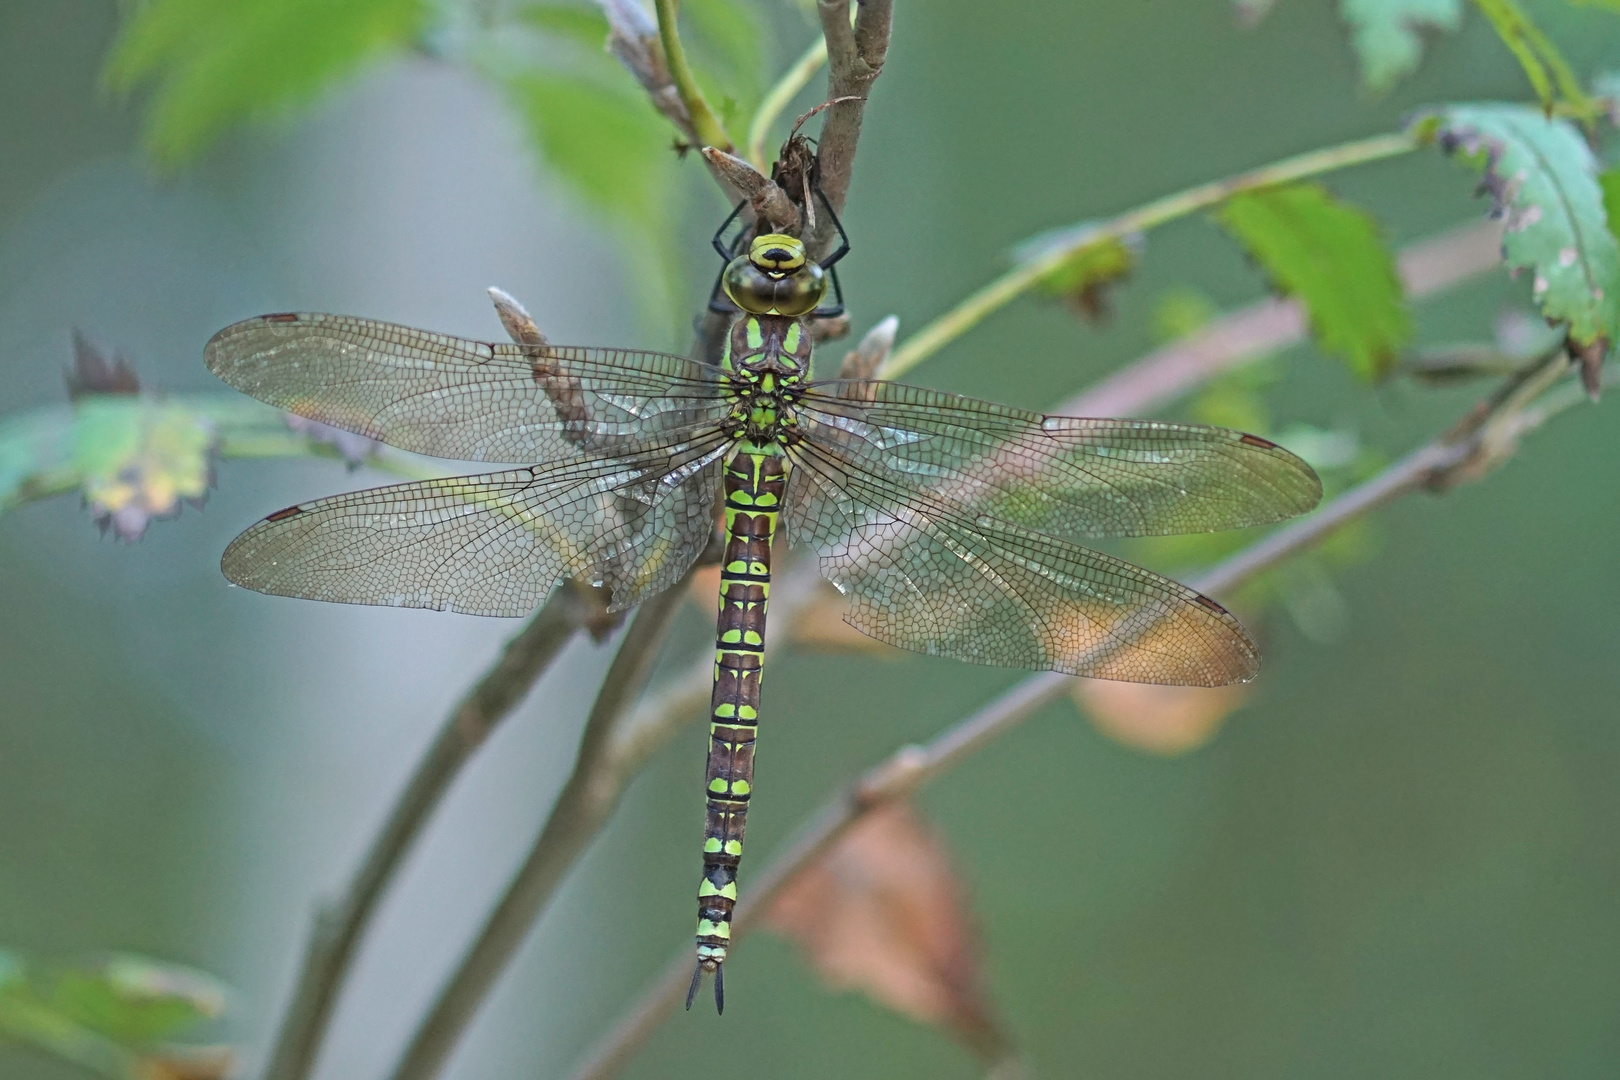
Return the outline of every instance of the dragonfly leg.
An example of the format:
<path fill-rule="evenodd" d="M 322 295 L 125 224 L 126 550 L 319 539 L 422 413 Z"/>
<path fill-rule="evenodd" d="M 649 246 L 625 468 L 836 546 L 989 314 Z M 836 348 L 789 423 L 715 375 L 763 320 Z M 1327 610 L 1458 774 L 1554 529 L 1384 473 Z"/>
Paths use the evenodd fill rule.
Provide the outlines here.
<path fill-rule="evenodd" d="M 742 211 L 748 204 L 747 199 L 738 204 L 715 233 L 711 241 L 712 245 L 722 259 L 723 265 L 730 262 L 735 254 L 733 247 L 726 245 L 723 241 L 725 232 L 739 216 Z"/>

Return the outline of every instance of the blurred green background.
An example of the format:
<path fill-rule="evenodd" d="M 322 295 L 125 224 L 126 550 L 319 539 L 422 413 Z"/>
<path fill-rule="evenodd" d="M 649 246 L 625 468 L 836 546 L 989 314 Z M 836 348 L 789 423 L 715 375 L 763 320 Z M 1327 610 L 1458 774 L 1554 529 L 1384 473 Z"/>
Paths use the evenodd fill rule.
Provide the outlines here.
<path fill-rule="evenodd" d="M 1269 662 L 1252 701 L 1201 751 L 1163 759 L 1112 743 L 1064 703 L 925 791 L 919 805 L 947 836 L 972 893 L 994 999 L 1036 1075 L 1162 1077 L 1612 1077 L 1620 1065 L 1620 783 L 1620 574 L 1613 558 L 1620 437 L 1605 405 L 1564 416 L 1497 476 L 1442 499 L 1411 498 L 1381 517 L 1379 554 L 1339 577 L 1350 618 L 1336 641 L 1309 643 L 1280 612 L 1259 626 Z M 295 603 L 226 588 L 216 561 L 231 536 L 272 507 L 380 481 L 329 463 L 225 463 L 208 504 L 128 545 L 102 538 L 73 499 L 31 505 L 0 519 L 0 942 L 44 955 L 132 949 L 212 970 L 238 989 L 228 1034 L 257 1066 L 290 985 L 314 900 L 339 886 L 444 712 L 516 624 L 429 613 Z M 0 410 L 59 401 L 72 327 L 131 356 L 149 387 L 214 391 L 200 349 L 216 328 L 263 310 L 337 310 L 484 338 L 499 335 L 483 287 L 508 288 L 557 341 L 684 348 L 679 335 L 639 315 L 619 240 L 538 166 L 517 122 L 487 86 L 426 56 L 377 66 L 305 118 L 232 136 L 194 168 L 160 177 L 141 162 L 135 109 L 97 89 L 117 11 L 107 0 L 7 0 L 0 21 Z M 870 105 L 846 221 L 857 248 L 841 268 L 859 333 L 890 311 L 913 330 L 998 271 L 1017 240 L 1286 154 L 1391 129 L 1411 107 L 1438 101 L 1525 97 L 1522 75 L 1476 15 L 1388 98 L 1360 94 L 1342 26 L 1320 0 L 1283 0 L 1256 30 L 1244 30 L 1222 0 L 931 2 L 898 4 L 893 48 Z M 654 760 L 517 959 L 451 1065 L 452 1077 L 556 1076 L 690 934 L 704 733 L 696 723 Z M 608 649 L 576 643 L 458 784 L 375 926 L 317 1074 L 330 1080 L 381 1076 L 500 887 L 562 780 Z M 924 657 L 833 656 L 793 650 L 774 660 L 750 851 L 760 860 L 834 787 L 906 741 L 927 738 L 1019 677 Z M 681 1015 L 661 1030 L 630 1076 L 970 1077 L 980 1068 L 947 1038 L 848 994 L 828 994 L 782 941 L 757 937 L 728 966 L 728 1013 Z M 1147 349 L 1154 298 L 1189 285 L 1230 306 L 1264 295 L 1264 281 L 1210 222 L 1195 218 L 1154 234 L 1108 325 L 1083 329 L 1059 306 L 1022 301 L 914 372 L 909 380 L 1032 407 L 1049 406 Z M 1475 392 L 1361 387 L 1310 348 L 1298 348 L 1269 400 L 1278 418 L 1351 428 L 1389 456 L 1416 444 L 1462 410 Z M 1404 243 L 1482 214 L 1471 176 L 1429 153 L 1332 178 Z M 1498 274 L 1418 308 L 1421 341 L 1474 337 L 1527 289 Z M 708 191 L 682 227 L 690 255 L 680 303 L 694 311 L 713 274 L 700 240 L 726 208 Z M 1620 39 L 1585 32 L 1584 12 L 1546 23 L 1586 70 Z M 0 1077 L 79 1075 L 31 1053 L 0 1049 Z M 693 607 L 671 646 L 671 664 L 706 649 L 710 615 Z M 805 25 L 786 18 L 773 69 L 809 42 Z"/>

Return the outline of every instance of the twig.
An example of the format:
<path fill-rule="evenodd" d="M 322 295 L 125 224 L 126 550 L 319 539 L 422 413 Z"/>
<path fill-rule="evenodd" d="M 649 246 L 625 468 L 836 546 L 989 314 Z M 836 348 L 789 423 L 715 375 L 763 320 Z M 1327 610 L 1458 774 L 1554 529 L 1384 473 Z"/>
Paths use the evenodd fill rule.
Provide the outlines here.
<path fill-rule="evenodd" d="M 774 181 L 754 167 L 751 163 L 730 153 L 711 147 L 704 147 L 702 153 L 711 168 L 726 183 L 740 192 L 749 203 L 757 218 L 767 223 L 772 230 L 797 236 L 800 229 L 801 215 L 786 192 Z"/>
<path fill-rule="evenodd" d="M 360 942 L 380 900 L 421 831 L 460 770 L 494 730 L 516 708 L 578 629 L 586 628 L 600 641 L 618 625 L 620 617 L 607 614 L 604 591 L 569 583 L 555 592 L 450 713 L 433 743 L 396 800 L 381 831 L 373 839 L 360 868 L 342 898 L 318 910 L 294 991 L 271 1053 L 263 1080 L 302 1080 L 311 1073 Z M 491 288 L 489 292 L 505 329 L 517 344 L 545 344 L 545 339 L 524 307 L 503 290 Z"/>
<path fill-rule="evenodd" d="M 688 141 L 698 141 L 698 136 L 686 107 L 664 61 L 658 26 L 647 15 L 639 0 L 598 0 L 609 22 L 610 32 L 607 46 L 621 63 L 642 85 L 654 105 Z"/>
<path fill-rule="evenodd" d="M 829 65 L 828 99 L 838 101 L 828 111 L 820 137 L 817 153 L 820 187 L 836 213 L 845 209 L 867 96 L 885 63 L 892 25 L 892 0 L 862 0 L 851 26 L 849 0 L 817 0 Z M 812 254 L 819 258 L 831 250 L 836 234 L 831 221 L 818 219 L 815 235 L 807 242 Z"/>
<path fill-rule="evenodd" d="M 669 74 L 691 121 L 692 128 L 700 145 L 711 146 L 728 151 L 734 149 L 730 138 L 706 101 L 687 62 L 679 36 L 677 24 L 677 0 L 655 0 L 659 31 Z"/>
<path fill-rule="evenodd" d="M 1306 153 L 1227 178 L 1202 184 L 1142 205 L 1103 222 L 1080 225 L 1066 231 L 1037 256 L 1026 259 L 909 338 L 892 355 L 880 377 L 895 379 L 1034 286 L 1080 251 L 1101 242 L 1121 239 L 1213 206 L 1241 191 L 1291 182 L 1339 169 L 1388 158 L 1415 150 L 1420 146 L 1412 136 L 1396 132 Z"/>
<path fill-rule="evenodd" d="M 649 756 L 707 704 L 712 678 L 712 655 L 706 656 L 687 674 L 633 711 L 670 621 L 688 592 L 683 582 L 642 604 L 593 706 L 573 773 L 560 793 L 525 862 L 431 1010 L 393 1074 L 393 1080 L 426 1080 L 436 1076 L 490 989 L 568 871 L 609 818 L 630 781 Z M 806 575 L 789 575 L 772 594 L 772 617 L 788 617 L 809 593 Z"/>
<path fill-rule="evenodd" d="M 747 136 L 747 158 L 762 172 L 770 166 L 764 148 L 771 126 L 785 109 L 828 59 L 827 45 L 824 38 L 818 38 L 782 76 L 761 102 L 750 124 Z"/>
<path fill-rule="evenodd" d="M 1269 299 L 1216 318 L 1196 334 L 1148 354 L 1059 406 L 1054 412 L 1076 416 L 1137 416 L 1176 398 L 1214 376 L 1249 359 L 1303 340 L 1308 329 L 1302 307 L 1294 300 Z M 1398 265 L 1408 296 L 1418 298 L 1441 292 L 1501 264 L 1501 225 L 1496 222 L 1480 222 L 1462 226 L 1410 245 L 1399 254 Z"/>
<path fill-rule="evenodd" d="M 1456 427 L 1311 515 L 1279 530 L 1187 584 L 1203 593 L 1225 593 L 1325 538 L 1345 524 L 1418 489 L 1442 490 L 1456 482 L 1478 479 L 1480 462 L 1500 463 L 1515 439 L 1568 407 L 1588 400 L 1572 382 L 1534 405 L 1533 397 L 1569 371 L 1567 359 L 1558 357 L 1537 368 L 1514 392 L 1470 413 L 1465 422 L 1470 433 L 1458 439 Z M 903 747 L 822 808 L 752 883 L 733 920 L 733 943 L 755 925 L 781 887 L 821 855 L 867 813 L 894 800 L 907 797 L 927 781 L 946 772 L 1066 693 L 1073 684 L 1071 677 L 1046 671 L 1027 678 L 926 745 Z M 572 1073 L 570 1080 L 607 1080 L 619 1073 L 683 996 L 690 973 L 690 958 L 683 950 L 643 992 L 633 1007 Z"/>

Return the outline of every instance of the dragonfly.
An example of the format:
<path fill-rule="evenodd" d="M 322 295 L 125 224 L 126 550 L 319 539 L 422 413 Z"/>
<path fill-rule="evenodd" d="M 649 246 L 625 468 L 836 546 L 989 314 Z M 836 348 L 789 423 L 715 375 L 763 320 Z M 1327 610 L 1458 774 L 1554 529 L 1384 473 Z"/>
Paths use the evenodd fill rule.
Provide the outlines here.
<path fill-rule="evenodd" d="M 1240 622 L 1215 601 L 1158 574 L 1082 545 L 1088 540 L 1225 530 L 1271 523 L 1314 508 L 1322 489 L 1309 465 L 1270 440 L 1213 426 L 1049 415 L 878 379 L 812 379 L 813 332 L 839 252 L 815 261 L 796 236 L 767 232 L 724 256 L 720 285 L 735 308 L 718 366 L 656 351 L 475 341 L 343 315 L 288 313 L 257 316 L 222 330 L 206 345 L 206 364 L 228 384 L 276 407 L 422 455 L 514 466 L 501 471 L 381 487 L 288 506 L 247 529 L 225 550 L 221 569 L 232 583 L 265 593 L 341 603 L 426 608 L 489 616 L 525 616 L 569 578 L 607 589 L 612 610 L 625 610 L 676 584 L 723 529 L 694 972 L 686 1007 L 709 974 L 719 1012 L 754 771 L 775 540 L 808 549 L 848 603 L 846 620 L 859 631 L 899 648 L 973 663 L 1146 683 L 1211 686 L 1249 680 L 1258 671 L 1258 649 Z"/>

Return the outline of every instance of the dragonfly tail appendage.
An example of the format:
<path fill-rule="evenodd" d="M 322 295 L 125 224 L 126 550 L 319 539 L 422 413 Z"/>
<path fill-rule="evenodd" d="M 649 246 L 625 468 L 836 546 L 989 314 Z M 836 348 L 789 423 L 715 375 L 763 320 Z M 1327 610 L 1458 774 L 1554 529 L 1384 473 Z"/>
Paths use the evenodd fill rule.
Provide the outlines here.
<path fill-rule="evenodd" d="M 726 545 L 722 563 L 711 721 L 711 740 L 705 778 L 706 816 L 696 944 L 698 965 L 687 1007 L 704 972 L 715 974 L 716 1007 L 723 1009 L 722 965 L 727 955 L 749 799 L 751 795 L 763 659 L 766 608 L 770 585 L 771 550 L 786 482 L 787 460 L 778 447 L 742 442 L 728 460 L 724 476 Z"/>

